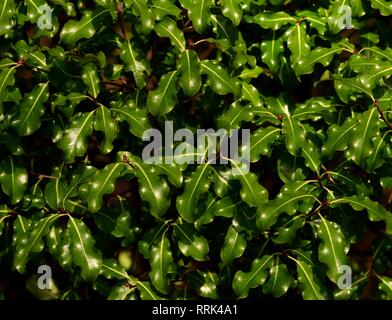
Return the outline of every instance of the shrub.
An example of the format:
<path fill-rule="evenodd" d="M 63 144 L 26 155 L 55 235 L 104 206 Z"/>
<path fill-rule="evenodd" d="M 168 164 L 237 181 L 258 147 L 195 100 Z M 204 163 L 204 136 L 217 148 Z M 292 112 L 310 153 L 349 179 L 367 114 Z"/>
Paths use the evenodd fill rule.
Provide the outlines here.
<path fill-rule="evenodd" d="M 40 299 L 218 299 L 280 297 L 318 299 L 392 298 L 391 240 L 392 216 L 390 211 L 392 180 L 391 152 L 392 110 L 390 77 L 392 73 L 391 25 L 392 3 L 384 0 L 314 1 L 268 0 L 126 0 L 122 1 L 4 0 L 0 4 L 0 185 L 0 256 L 1 262 L 0 297 L 10 299 L 35 296 Z M 249 151 L 250 171 L 230 159 L 228 164 L 205 162 L 191 164 L 167 163 L 148 163 L 141 158 L 147 143 L 142 134 L 152 127 L 167 135 L 168 123 L 171 130 L 188 129 L 194 134 L 199 129 L 250 130 L 250 146 L 247 150 L 243 139 L 241 152 Z M 41 277 L 52 274 L 52 280 L 44 282 Z"/>

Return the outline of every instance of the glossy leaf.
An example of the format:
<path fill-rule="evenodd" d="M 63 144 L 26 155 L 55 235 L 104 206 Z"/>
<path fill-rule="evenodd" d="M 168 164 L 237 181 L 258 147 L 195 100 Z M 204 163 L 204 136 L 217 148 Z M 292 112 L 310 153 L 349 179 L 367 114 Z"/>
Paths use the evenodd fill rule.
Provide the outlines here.
<path fill-rule="evenodd" d="M 137 86 L 141 88 L 145 86 L 145 78 L 144 73 L 148 70 L 148 66 L 146 61 L 147 60 L 143 59 L 142 52 L 134 43 L 128 40 L 123 42 L 121 46 L 121 58 L 125 63 L 127 68 L 132 71 L 136 82 Z"/>
<path fill-rule="evenodd" d="M 185 179 L 185 185 L 183 194 L 177 197 L 176 206 L 178 211 L 180 215 L 185 221 L 189 222 L 193 222 L 194 218 L 194 213 L 197 206 L 198 199 L 203 193 L 207 192 L 210 185 L 209 179 L 210 165 L 208 164 L 201 164 L 193 173 L 186 181 Z"/>
<path fill-rule="evenodd" d="M 86 85 L 88 89 L 88 94 L 92 97 L 96 99 L 100 91 L 100 89 L 99 85 L 100 81 L 98 75 L 97 70 L 95 66 L 91 64 L 88 64 L 82 67 L 82 79 L 83 81 Z"/>
<path fill-rule="evenodd" d="M 342 266 L 348 265 L 348 260 L 346 255 L 349 248 L 349 244 L 346 239 L 339 225 L 324 218 L 321 215 L 319 221 L 316 221 L 317 225 L 317 232 L 318 236 L 322 241 L 319 247 L 319 260 L 324 263 L 328 265 L 328 270 L 327 275 L 333 282 L 337 283 L 342 275 Z"/>
<path fill-rule="evenodd" d="M 74 161 L 75 157 L 79 157 L 84 155 L 87 150 L 87 136 L 91 134 L 93 130 L 94 111 L 85 113 L 77 114 L 72 122 L 69 127 L 65 130 L 63 135 L 58 143 L 59 148 L 63 150 L 65 154 L 66 161 L 70 162 Z"/>
<path fill-rule="evenodd" d="M 120 108 L 116 107 L 110 109 L 115 112 L 117 117 L 121 121 L 126 121 L 129 125 L 129 129 L 132 134 L 140 138 L 142 137 L 145 131 L 151 128 L 150 122 L 148 118 L 146 109 L 138 108 L 135 104 L 131 99 L 128 103 Z"/>
<path fill-rule="evenodd" d="M 202 261 L 206 260 L 206 256 L 209 251 L 209 246 L 207 241 L 205 237 L 197 234 L 191 224 L 184 223 L 179 219 L 174 225 L 174 235 L 178 241 L 178 245 L 179 249 L 184 256 L 191 257 L 198 261 Z"/>
<path fill-rule="evenodd" d="M 210 9 L 213 5 L 213 0 L 191 0 L 189 1 L 183 1 L 188 3 L 185 7 L 188 11 L 189 18 L 190 18 L 196 31 L 199 33 L 203 33 L 209 24 L 211 18 Z M 184 2 L 183 6 L 186 4 Z"/>
<path fill-rule="evenodd" d="M 263 287 L 263 292 L 272 294 L 273 298 L 278 298 L 284 295 L 290 287 L 290 286 L 293 281 L 292 277 L 288 271 L 286 264 L 276 263 L 270 270 L 269 278 L 268 279 Z"/>
<path fill-rule="evenodd" d="M 241 4 L 241 0 L 222 0 L 221 3 L 223 7 L 222 10 L 222 14 L 227 17 L 232 21 L 235 26 L 238 26 L 241 20 L 243 11 L 242 10 Z"/>
<path fill-rule="evenodd" d="M 250 272 L 237 271 L 234 277 L 233 282 L 233 289 L 236 294 L 237 298 L 245 298 L 249 295 L 249 290 L 257 287 L 263 285 L 267 277 L 267 269 L 271 268 L 273 264 L 273 256 L 266 255 L 259 259 L 255 259 L 252 263 Z"/>
<path fill-rule="evenodd" d="M 260 25 L 262 28 L 267 29 L 277 30 L 282 26 L 288 24 L 288 23 L 293 24 L 296 22 L 296 19 L 288 14 L 284 12 L 273 12 L 275 13 L 267 12 L 257 14 L 254 18 L 254 22 Z"/>
<path fill-rule="evenodd" d="M 152 283 L 157 290 L 162 293 L 167 294 L 170 279 L 168 278 L 167 274 L 173 261 L 173 258 L 171 253 L 169 240 L 167 238 L 164 233 L 161 238 L 156 244 L 152 246 L 151 251 L 151 270 L 149 274 Z"/>
<path fill-rule="evenodd" d="M 315 280 L 315 276 L 311 265 L 307 260 L 299 256 L 295 261 L 297 265 L 298 279 L 301 284 L 303 290 L 302 293 L 304 300 L 324 300 L 325 298 L 321 292 L 321 290 L 319 286 Z"/>
<path fill-rule="evenodd" d="M 27 187 L 28 179 L 27 172 L 21 160 L 22 159 L 14 158 L 11 155 L 0 163 L 0 182 L 3 192 L 9 196 L 11 204 L 15 204 L 21 201 L 23 197 Z"/>
<path fill-rule="evenodd" d="M 93 280 L 99 275 L 102 262 L 100 254 L 95 247 L 95 241 L 90 231 L 84 223 L 84 222 L 79 219 L 76 219 L 70 216 L 68 223 L 68 227 L 70 238 L 71 245 L 70 250 L 72 257 L 73 262 L 81 268 L 81 274 L 84 280 Z"/>
<path fill-rule="evenodd" d="M 192 96 L 196 94 L 200 89 L 202 84 L 201 75 L 200 63 L 198 58 L 194 51 L 186 50 L 180 54 L 179 59 L 178 69 L 180 74 L 179 81 L 180 85 L 182 88 L 186 96 Z"/>
<path fill-rule="evenodd" d="M 140 0 L 126 0 L 126 4 L 129 6 L 132 6 L 133 13 L 137 16 L 138 16 L 141 22 L 142 27 L 144 31 L 148 31 L 152 29 L 154 27 L 154 23 L 155 17 L 154 12 L 148 7 L 147 2 Z"/>
<path fill-rule="evenodd" d="M 388 211 L 380 204 L 371 200 L 368 198 L 354 195 L 349 197 L 344 197 L 337 199 L 331 201 L 331 205 L 334 206 L 337 204 L 348 203 L 354 210 L 358 211 L 367 210 L 368 216 L 369 216 L 369 220 L 374 221 L 385 221 L 386 225 L 386 232 L 391 235 L 392 231 L 392 213 Z"/>
<path fill-rule="evenodd" d="M 150 112 L 154 115 L 160 116 L 165 114 L 169 112 L 173 109 L 176 104 L 177 99 L 176 94 L 176 83 L 178 76 L 178 71 L 173 71 L 164 75 L 160 80 L 158 86 L 155 90 L 149 92 L 148 96 L 147 105 Z"/>
<path fill-rule="evenodd" d="M 230 226 L 227 232 L 225 239 L 225 241 L 221 249 L 221 253 L 220 254 L 222 262 L 226 264 L 230 264 L 233 260 L 240 257 L 243 253 L 246 247 L 246 241 L 243 236 L 236 231 L 232 226 Z"/>
<path fill-rule="evenodd" d="M 49 83 L 43 83 L 36 86 L 29 94 L 25 95 L 20 107 L 20 117 L 17 123 L 19 134 L 22 136 L 30 135 L 35 131 L 41 126 L 41 117 L 45 111 L 44 107 L 44 103 L 49 97 Z"/>
<path fill-rule="evenodd" d="M 94 124 L 94 128 L 96 131 L 100 131 L 104 133 L 105 138 L 102 142 L 101 148 L 101 152 L 104 154 L 111 152 L 113 148 L 113 140 L 117 137 L 117 133 L 118 129 L 117 123 L 108 109 L 102 105 L 97 109 Z"/>
<path fill-rule="evenodd" d="M 283 125 L 282 132 L 286 137 L 285 141 L 286 141 L 287 150 L 293 155 L 297 155 L 298 152 L 301 147 L 304 146 L 306 136 L 304 128 L 300 122 L 294 118 L 287 116 L 289 117 L 284 117 L 283 121 Z"/>
<path fill-rule="evenodd" d="M 185 50 L 185 40 L 184 36 L 181 31 L 177 28 L 175 21 L 170 18 L 166 18 L 166 19 L 158 24 L 155 28 L 155 30 L 160 37 L 168 37 L 173 45 L 183 51 Z"/>
<path fill-rule="evenodd" d="M 83 16 L 80 21 L 74 20 L 70 20 L 66 22 L 61 31 L 60 36 L 61 41 L 70 46 L 74 46 L 80 39 L 89 39 L 95 35 L 96 31 L 95 24 L 108 10 L 98 10 L 93 12 L 85 12 Z"/>
<path fill-rule="evenodd" d="M 271 36 L 271 39 L 265 40 L 261 43 L 261 47 L 260 47 L 262 55 L 261 57 L 263 62 L 267 64 L 269 68 L 273 71 L 276 71 L 280 64 L 279 62 L 281 54 L 283 53 L 284 48 L 283 44 L 284 40 L 283 36 L 278 37 L 278 35 L 276 31 L 274 31 Z"/>
<path fill-rule="evenodd" d="M 114 163 L 106 166 L 106 167 L 95 174 L 91 182 L 91 191 L 87 198 L 89 210 L 92 212 L 96 212 L 102 207 L 103 201 L 103 196 L 110 193 L 114 191 L 116 179 L 127 173 L 131 171 L 127 165 L 123 163 Z"/>
<path fill-rule="evenodd" d="M 226 71 L 219 65 L 210 61 L 202 61 L 201 65 L 203 73 L 207 74 L 209 79 L 209 83 L 212 88 L 216 93 L 220 95 L 224 95 L 232 92 L 235 96 L 239 96 L 241 91 L 240 88 L 240 84 L 238 80 L 232 79 Z"/>

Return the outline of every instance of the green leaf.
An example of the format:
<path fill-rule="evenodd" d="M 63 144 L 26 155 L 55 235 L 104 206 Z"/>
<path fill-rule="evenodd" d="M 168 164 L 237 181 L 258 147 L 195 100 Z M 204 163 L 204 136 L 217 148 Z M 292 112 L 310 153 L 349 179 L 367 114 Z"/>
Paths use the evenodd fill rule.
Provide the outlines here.
<path fill-rule="evenodd" d="M 165 224 L 161 222 L 156 223 L 153 227 L 148 229 L 143 236 L 143 237 L 138 243 L 138 251 L 142 254 L 145 259 L 150 259 L 151 255 L 151 248 L 154 242 L 162 237 L 162 235 L 166 229 L 166 224 Z"/>
<path fill-rule="evenodd" d="M 176 203 L 176 207 L 180 215 L 185 221 L 190 222 L 194 222 L 194 215 L 197 205 L 199 198 L 202 194 L 208 191 L 210 185 L 209 176 L 211 168 L 209 164 L 199 164 L 190 177 L 185 180 L 185 184 L 184 191 L 181 195 L 177 197 Z"/>
<path fill-rule="evenodd" d="M 16 66 L 11 66 L 13 67 L 7 68 L 5 69 L 0 72 L 0 103 L 6 100 L 9 94 L 8 88 L 6 87 L 11 86 L 13 86 L 15 82 L 15 78 L 14 77 Z"/>
<path fill-rule="evenodd" d="M 70 47 L 74 47 L 80 39 L 90 39 L 95 35 L 96 31 L 94 23 L 97 23 L 98 19 L 108 12 L 108 10 L 101 10 L 99 9 L 93 12 L 89 11 L 84 12 L 82 19 L 78 21 L 74 20 L 70 20 L 65 23 L 60 34 L 60 40 Z"/>
<path fill-rule="evenodd" d="M 385 78 L 389 78 L 392 74 L 392 67 L 390 61 L 386 61 L 388 62 L 381 62 L 377 64 L 368 67 L 365 73 L 360 76 L 360 81 L 364 87 L 365 87 L 371 92 L 370 90 L 374 89 L 381 79 Z M 367 95 L 373 96 L 371 94 L 371 93 Z"/>
<path fill-rule="evenodd" d="M 266 155 L 270 152 L 272 144 L 280 137 L 281 129 L 275 127 L 269 126 L 269 127 L 258 129 L 251 135 L 250 140 L 250 162 L 256 162 L 260 159 L 260 155 Z M 244 146 L 243 151 L 244 153 Z"/>
<path fill-rule="evenodd" d="M 32 221 L 26 217 L 25 217 L 21 215 L 17 215 L 13 224 L 13 246 L 16 247 L 24 247 L 28 244 L 29 236 L 29 232 Z M 18 253 L 15 254 L 18 255 Z"/>
<path fill-rule="evenodd" d="M 257 66 L 252 69 L 244 68 L 239 76 L 242 80 L 246 80 L 256 78 L 261 74 L 264 72 L 262 67 Z"/>
<path fill-rule="evenodd" d="M 17 122 L 18 129 L 19 135 L 24 136 L 32 134 L 35 131 L 41 126 L 41 116 L 45 113 L 44 103 L 49 97 L 49 82 L 37 85 L 30 93 L 25 95 L 23 100 L 20 106 L 20 117 Z"/>
<path fill-rule="evenodd" d="M 11 214 L 10 214 L 12 211 L 8 209 L 6 205 L 0 205 L 0 235 L 1 237 L 4 226 L 4 222 L 7 218 L 11 217 Z"/>
<path fill-rule="evenodd" d="M 250 172 L 249 173 L 236 175 L 231 178 L 239 181 L 241 185 L 241 189 L 240 193 L 241 199 L 251 207 L 260 207 L 267 203 L 268 199 L 268 192 L 263 186 L 259 184 L 257 174 Z"/>
<path fill-rule="evenodd" d="M 349 139 L 352 131 L 356 125 L 356 121 L 352 118 L 347 118 L 342 126 L 333 125 L 328 129 L 328 133 L 326 142 L 322 148 L 322 153 L 325 155 L 332 156 L 335 151 L 344 151 L 348 146 Z"/>
<path fill-rule="evenodd" d="M 132 71 L 134 77 L 137 85 L 139 88 L 143 88 L 145 85 L 145 77 L 144 73 L 148 71 L 148 66 L 147 62 L 143 57 L 143 53 L 141 49 L 134 43 L 128 40 L 129 41 L 124 41 L 121 45 L 121 52 L 120 56 L 124 63 L 125 63 L 126 69 Z"/>
<path fill-rule="evenodd" d="M 140 292 L 140 296 L 142 300 L 164 300 L 164 298 L 155 293 L 150 284 L 151 283 L 146 282 L 138 281 L 136 282 L 137 286 L 137 287 Z"/>
<path fill-rule="evenodd" d="M 70 239 L 71 246 L 70 249 L 71 253 L 73 262 L 81 268 L 81 275 L 84 280 L 89 281 L 96 279 L 100 272 L 101 267 L 102 263 L 101 256 L 100 252 L 95 248 L 95 241 L 90 231 L 81 219 L 76 219 L 69 215 L 68 228 Z"/>
<path fill-rule="evenodd" d="M 287 150 L 293 155 L 296 156 L 299 149 L 305 145 L 306 139 L 306 132 L 302 124 L 298 120 L 294 118 L 289 116 L 285 116 L 283 120 L 282 126 L 282 133 L 286 135 L 286 140 L 285 138 Z"/>
<path fill-rule="evenodd" d="M 113 210 L 109 209 L 104 209 L 104 208 L 94 213 L 94 218 L 98 227 L 102 230 L 109 232 L 115 237 L 121 238 L 125 237 L 132 240 L 134 239 L 134 233 L 132 228 L 131 230 L 131 220 L 130 213 L 125 210 L 121 211 L 117 209 Z"/>
<path fill-rule="evenodd" d="M 173 16 L 179 20 L 180 16 L 181 10 L 174 4 L 169 0 L 154 0 L 152 1 L 155 15 L 158 20 L 162 20 L 165 17 L 169 15 Z"/>
<path fill-rule="evenodd" d="M 241 0 L 220 0 L 220 2 L 223 8 L 222 9 L 222 14 L 231 20 L 235 26 L 238 26 L 241 20 L 242 16 Z"/>
<path fill-rule="evenodd" d="M 103 196 L 110 193 L 114 191 L 117 178 L 121 177 L 126 174 L 131 172 L 131 171 L 128 165 L 124 163 L 113 163 L 108 165 L 103 169 L 97 172 L 92 179 L 91 186 L 91 190 L 88 195 L 87 199 L 88 207 L 91 212 L 95 212 L 99 210 L 102 206 L 103 202 Z"/>
<path fill-rule="evenodd" d="M 217 127 L 225 129 L 231 134 L 232 129 L 239 129 L 243 121 L 249 121 L 253 118 L 253 114 L 252 107 L 249 105 L 245 107 L 241 105 L 237 100 L 231 105 L 229 109 L 217 118 Z"/>
<path fill-rule="evenodd" d="M 136 16 L 140 18 L 143 31 L 145 32 L 149 31 L 154 27 L 154 23 L 155 17 L 154 12 L 150 9 L 148 8 L 148 4 L 146 1 L 140 0 L 127 0 L 125 1 L 127 6 L 132 6 L 132 11 Z"/>
<path fill-rule="evenodd" d="M 197 55 L 194 51 L 186 50 L 179 55 L 178 68 L 179 74 L 180 72 L 179 82 L 186 96 L 194 96 L 200 90 L 202 83 L 201 75 L 200 62 Z"/>
<path fill-rule="evenodd" d="M 246 241 L 243 236 L 238 233 L 231 225 L 228 229 L 223 246 L 221 248 L 220 256 L 223 263 L 226 264 L 230 264 L 235 259 L 241 257 L 246 247 Z"/>
<path fill-rule="evenodd" d="M 151 270 L 149 274 L 152 283 L 157 290 L 162 293 L 167 294 L 169 291 L 169 284 L 170 280 L 168 277 L 168 273 L 173 263 L 173 259 L 172 254 L 170 248 L 170 243 L 164 232 L 161 238 L 157 243 L 152 246 L 151 251 L 151 257 L 150 261 L 151 265 Z"/>
<path fill-rule="evenodd" d="M 82 69 L 82 79 L 88 88 L 88 94 L 92 97 L 96 99 L 100 91 L 100 80 L 98 74 L 97 69 L 94 65 L 90 63 L 91 64 L 84 65 Z"/>
<path fill-rule="evenodd" d="M 283 42 L 286 39 L 282 36 L 278 37 L 276 31 L 273 31 L 272 35 L 270 36 L 268 40 L 264 40 L 261 44 L 260 49 L 262 53 L 261 57 L 263 62 L 267 64 L 272 71 L 276 72 L 280 64 L 280 57 L 284 50 Z"/>
<path fill-rule="evenodd" d="M 69 235 L 67 229 L 64 230 L 60 227 L 53 225 L 50 230 L 46 237 L 46 241 L 50 252 L 55 258 L 59 263 L 62 268 L 67 271 L 71 271 L 72 260 L 69 247 L 70 242 L 69 239 Z"/>
<path fill-rule="evenodd" d="M 315 221 L 317 228 L 317 235 L 322 241 L 319 247 L 318 253 L 320 262 L 324 263 L 328 266 L 328 270 L 327 275 L 334 283 L 338 283 L 339 278 L 342 276 L 342 272 L 341 267 L 347 265 L 348 265 L 348 259 L 346 255 L 349 249 L 349 244 L 346 240 L 341 228 L 337 223 L 329 221 L 320 215 L 320 219 Z"/>
<path fill-rule="evenodd" d="M 250 101 L 251 105 L 257 107 L 261 107 L 263 104 L 260 97 L 259 93 L 255 87 L 253 85 L 243 82 L 242 85 L 242 99 L 245 100 Z"/>
<path fill-rule="evenodd" d="M 102 261 L 100 273 L 105 277 L 108 279 L 114 279 L 112 278 L 119 279 L 127 279 L 131 280 L 130 276 L 128 275 L 126 271 L 116 260 L 112 259 L 108 259 Z"/>
<path fill-rule="evenodd" d="M 326 99 L 317 97 L 318 98 L 312 98 L 308 100 L 303 104 L 297 105 L 292 117 L 296 118 L 300 121 L 307 120 L 318 121 L 324 118 L 327 123 L 335 123 L 335 114 L 336 110 L 334 106 L 331 101 Z"/>
<path fill-rule="evenodd" d="M 134 293 L 135 289 L 127 285 L 125 285 L 121 283 L 121 284 L 114 285 L 111 290 L 109 296 L 108 294 L 107 300 L 135 300 L 135 296 Z"/>
<path fill-rule="evenodd" d="M 378 286 L 381 291 L 386 294 L 387 300 L 392 300 L 392 278 L 385 276 L 378 276 L 378 278 L 380 281 Z M 392 13 L 392 8 L 391 10 L 391 15 Z"/>
<path fill-rule="evenodd" d="M 180 188 L 183 182 L 183 176 L 181 170 L 181 169 L 178 165 L 174 163 L 172 164 L 167 164 L 163 163 L 161 164 L 155 164 L 155 169 L 156 167 L 159 173 L 160 174 L 165 175 L 168 179 L 169 182 L 175 186 L 175 187 Z"/>
<path fill-rule="evenodd" d="M 216 299 L 219 297 L 217 287 L 219 282 L 219 278 L 215 273 L 209 272 L 205 272 L 198 270 L 198 271 L 187 274 L 187 280 L 192 288 L 195 289 L 200 296 L 205 298 Z"/>
<path fill-rule="evenodd" d="M 58 142 L 58 147 L 64 151 L 65 155 L 65 160 L 68 162 L 73 162 L 76 157 L 84 156 L 87 150 L 88 145 L 87 142 L 87 137 L 92 133 L 93 129 L 94 111 L 84 113 L 77 113 L 71 120 L 71 125 L 64 131 L 63 135 Z"/>
<path fill-rule="evenodd" d="M 148 109 L 153 115 L 158 116 L 164 115 L 172 110 L 176 104 L 177 100 L 177 89 L 176 84 L 178 76 L 178 71 L 172 71 L 162 76 L 159 82 L 158 86 L 155 90 L 149 91 L 147 102 Z"/>
<path fill-rule="evenodd" d="M 18 53 L 19 59 L 24 59 L 29 65 L 39 67 L 45 70 L 49 69 L 48 68 L 45 54 L 38 50 L 36 50 L 36 47 L 30 47 L 25 41 L 21 40 L 15 44 L 15 51 Z"/>
<path fill-rule="evenodd" d="M 315 280 L 315 276 L 311 265 L 307 260 L 302 257 L 298 256 L 297 259 L 291 258 L 296 262 L 297 266 L 298 280 L 302 287 L 302 295 L 305 300 L 324 300 L 325 298 L 321 292 L 320 287 Z"/>
<path fill-rule="evenodd" d="M 273 298 L 278 298 L 282 296 L 286 293 L 294 279 L 292 277 L 288 271 L 287 267 L 284 263 L 279 263 L 279 259 L 278 261 L 270 270 L 269 277 L 264 286 L 263 287 L 263 294 L 272 294 Z"/>
<path fill-rule="evenodd" d="M 225 95 L 229 93 L 233 93 L 235 97 L 239 97 L 241 93 L 240 82 L 236 79 L 230 77 L 226 70 L 216 63 L 212 61 L 208 60 L 209 61 L 202 61 L 201 64 L 202 72 L 208 75 L 209 83 L 211 87 L 217 94 L 221 95 Z"/>
<path fill-rule="evenodd" d="M 372 93 L 370 89 L 361 82 L 359 78 L 346 78 L 334 77 L 335 83 L 335 90 L 336 90 L 338 94 L 340 99 L 344 102 L 348 103 L 349 101 L 353 99 L 354 93 L 358 92 L 367 94 L 373 101 L 375 100 Z"/>
<path fill-rule="evenodd" d="M 148 202 L 149 206 L 149 212 L 156 218 L 160 219 L 170 206 L 169 192 L 170 190 L 167 182 L 156 174 L 156 170 L 154 166 L 150 164 L 146 164 L 134 158 L 130 158 L 130 162 L 139 181 L 140 186 L 139 187 L 140 196 L 142 200 Z"/>
<path fill-rule="evenodd" d="M 384 16 L 388 16 L 392 14 L 392 4 L 390 1 L 382 0 L 370 0 L 371 6 L 376 9 L 380 10 L 380 13 Z"/>
<path fill-rule="evenodd" d="M 268 205 L 261 206 L 257 211 L 256 220 L 257 227 L 261 230 L 265 230 L 275 224 L 280 214 L 284 212 L 293 215 L 297 210 L 298 206 L 300 202 L 312 200 L 314 203 L 314 196 L 311 194 L 305 193 L 301 191 L 296 191 L 291 193 L 286 193 L 278 195 L 274 200 L 268 202 Z"/>
<path fill-rule="evenodd" d="M 281 244 L 288 243 L 292 242 L 296 235 L 297 231 L 301 229 L 304 226 L 305 222 L 305 218 L 303 214 L 301 215 L 297 215 L 292 217 L 288 217 L 287 220 L 280 219 L 285 223 L 282 226 L 277 228 L 273 238 L 272 237 L 272 241 L 278 244 Z"/>
<path fill-rule="evenodd" d="M 113 140 L 117 137 L 118 129 L 117 122 L 112 116 L 108 108 L 107 108 L 102 105 L 97 109 L 94 124 L 94 130 L 103 132 L 105 136 L 100 149 L 103 154 L 106 154 L 112 151 L 113 147 Z"/>
<path fill-rule="evenodd" d="M 213 222 L 215 217 L 220 217 L 231 218 L 235 216 L 237 212 L 236 207 L 239 203 L 234 203 L 230 197 L 225 197 L 217 201 L 218 197 L 213 198 L 212 195 L 207 202 L 207 209 L 202 208 L 202 214 L 194 223 L 197 230 L 200 230 L 204 224 L 208 224 Z"/>
<path fill-rule="evenodd" d="M 316 148 L 314 144 L 310 141 L 304 145 L 304 146 L 301 151 L 302 155 L 305 159 L 306 166 L 307 166 L 313 171 L 319 174 L 319 169 L 321 165 L 321 161 L 320 158 L 321 154 L 320 153 Z"/>
<path fill-rule="evenodd" d="M 269 255 L 264 255 L 261 259 L 255 259 L 252 263 L 250 272 L 237 271 L 234 277 L 232 285 L 234 291 L 237 297 L 241 299 L 248 297 L 249 290 L 263 285 L 267 277 L 267 269 L 271 268 L 273 264 L 273 256 Z"/>
<path fill-rule="evenodd" d="M 371 154 L 367 160 L 367 167 L 369 170 L 373 170 L 379 167 L 385 162 L 384 158 L 388 158 L 391 153 L 390 147 L 385 138 L 386 138 L 388 134 L 388 130 L 383 136 L 382 138 L 378 138 L 374 139 L 373 137 L 374 147 L 374 149 Z"/>
<path fill-rule="evenodd" d="M 262 28 L 267 29 L 277 30 L 288 23 L 292 24 L 296 23 L 296 19 L 288 14 L 284 12 L 264 12 L 257 14 L 253 19 L 255 23 L 259 24 Z"/>
<path fill-rule="evenodd" d="M 185 40 L 184 36 L 180 29 L 178 29 L 176 24 L 175 21 L 170 18 L 166 18 L 166 19 L 158 24 L 154 29 L 159 36 L 162 37 L 168 37 L 173 45 L 178 48 L 181 50 L 179 51 L 185 51 L 186 47 Z"/>
<path fill-rule="evenodd" d="M 287 33 L 288 37 L 287 42 L 288 47 L 291 52 L 290 61 L 294 66 L 300 58 L 306 57 L 311 53 L 310 44 L 310 39 L 303 24 L 297 23 L 296 22 L 295 26 L 288 30 Z"/>
<path fill-rule="evenodd" d="M 0 183 L 2 187 L 3 192 L 9 196 L 11 204 L 15 204 L 21 201 L 27 188 L 28 178 L 27 172 L 23 163 L 21 159 L 17 158 L 13 158 L 12 156 L 8 156 L 8 158 L 5 158 L 0 164 Z"/>
<path fill-rule="evenodd" d="M 38 19 L 42 14 L 42 13 L 39 8 L 44 5 L 47 5 L 46 1 L 42 0 L 26 0 L 24 1 L 27 8 L 27 15 L 30 21 L 30 22 L 34 23 L 38 21 Z"/>
<path fill-rule="evenodd" d="M 126 121 L 129 125 L 129 129 L 132 134 L 139 138 L 142 138 L 145 131 L 151 128 L 151 125 L 147 114 L 147 110 L 136 107 L 134 100 L 129 100 L 126 104 L 119 107 L 114 107 L 109 109 L 116 112 L 119 121 Z"/>
<path fill-rule="evenodd" d="M 203 33 L 209 24 L 211 17 L 210 9 L 214 4 L 214 0 L 192 0 L 188 1 L 183 1 L 182 4 L 188 11 L 188 16 L 192 22 L 193 26 L 198 33 Z M 188 5 L 185 6 L 185 2 L 188 2 Z"/>
<path fill-rule="evenodd" d="M 369 219 L 371 221 L 385 221 L 386 225 L 386 230 L 387 234 L 392 234 L 392 213 L 388 211 L 380 204 L 371 200 L 367 197 L 363 197 L 355 195 L 353 196 L 348 196 L 337 199 L 331 200 L 330 204 L 333 208 L 337 204 L 348 203 L 354 210 L 358 211 L 367 210 Z"/>
<path fill-rule="evenodd" d="M 361 165 L 363 164 L 364 159 L 368 158 L 374 151 L 374 139 L 380 136 L 379 128 L 381 120 L 378 120 L 379 116 L 378 112 L 376 108 L 373 108 L 361 114 L 357 119 L 356 126 L 352 129 L 352 133 L 350 147 L 347 152 L 347 158 L 351 158 L 356 164 Z"/>
<path fill-rule="evenodd" d="M 199 261 L 203 261 L 208 260 L 206 256 L 209 251 L 209 247 L 208 242 L 204 236 L 198 235 L 191 224 L 183 223 L 179 218 L 174 225 L 174 235 L 178 241 L 178 246 L 182 254 L 187 257 L 191 257 L 195 260 Z"/>
<path fill-rule="evenodd" d="M 342 52 L 344 48 L 336 44 L 332 44 L 331 48 L 318 47 L 313 50 L 305 57 L 299 58 L 294 66 L 294 70 L 297 76 L 298 77 L 305 74 L 309 74 L 313 72 L 316 63 L 321 63 L 324 67 L 330 64 L 332 59 L 335 54 Z"/>
<path fill-rule="evenodd" d="M 62 203 L 60 207 L 72 212 L 75 210 L 75 205 L 80 208 L 80 204 L 76 204 L 73 200 L 80 196 L 78 192 L 91 180 L 93 176 L 99 170 L 94 167 L 90 166 L 85 166 L 80 173 L 80 171 L 76 174 L 72 175 L 72 179 L 64 195 L 62 195 Z M 56 175 L 59 176 L 59 174 Z"/>
<path fill-rule="evenodd" d="M 62 171 L 61 173 L 62 168 L 56 168 L 53 172 L 53 176 L 57 178 L 52 180 L 46 184 L 45 189 L 45 199 L 47 203 L 53 210 L 57 210 L 63 208 L 64 200 L 67 192 L 68 186 L 62 177 Z"/>
<path fill-rule="evenodd" d="M 9 0 L 4 0 L 0 5 L 0 36 L 8 33 L 12 28 L 14 23 L 12 19 L 15 11 L 13 1 Z"/>
<path fill-rule="evenodd" d="M 24 273 L 26 264 L 28 260 L 29 253 L 31 252 L 36 253 L 41 252 L 44 248 L 44 244 L 43 237 L 49 233 L 51 227 L 56 220 L 60 216 L 56 215 L 51 215 L 41 219 L 32 224 L 28 232 L 28 240 L 25 244 L 23 241 L 18 242 L 16 250 L 17 254 L 15 256 L 15 264 L 16 268 L 19 272 Z"/>
<path fill-rule="evenodd" d="M 327 21 L 326 17 L 319 13 L 308 10 L 305 10 L 301 11 L 297 11 L 296 14 L 301 17 L 302 17 L 307 21 L 308 21 L 311 27 L 315 29 L 322 35 L 324 34 L 327 29 Z"/>

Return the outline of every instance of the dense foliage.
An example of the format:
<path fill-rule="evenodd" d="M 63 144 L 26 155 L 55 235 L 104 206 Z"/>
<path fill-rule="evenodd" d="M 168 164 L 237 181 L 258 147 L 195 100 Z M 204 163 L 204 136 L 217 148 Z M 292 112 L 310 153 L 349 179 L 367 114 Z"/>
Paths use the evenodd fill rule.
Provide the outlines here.
<path fill-rule="evenodd" d="M 7 299 L 34 297 L 41 299 L 142 299 L 262 298 L 327 299 L 392 298 L 392 214 L 389 209 L 392 201 L 392 159 L 391 155 L 392 107 L 391 75 L 392 71 L 392 2 L 383 0 L 178 0 L 23 0 L 1 0 L 0 8 L 0 297 Z M 231 169 L 235 164 L 147 164 L 140 158 L 147 143 L 142 138 L 144 130 L 155 127 L 164 133 L 165 121 L 173 121 L 174 129 L 250 129 L 250 172 L 234 175 Z M 49 289 L 37 288 L 38 269 L 42 264 L 51 267 L 53 280 Z M 343 288 L 339 283 L 345 266 L 352 270 L 352 286 Z"/>

